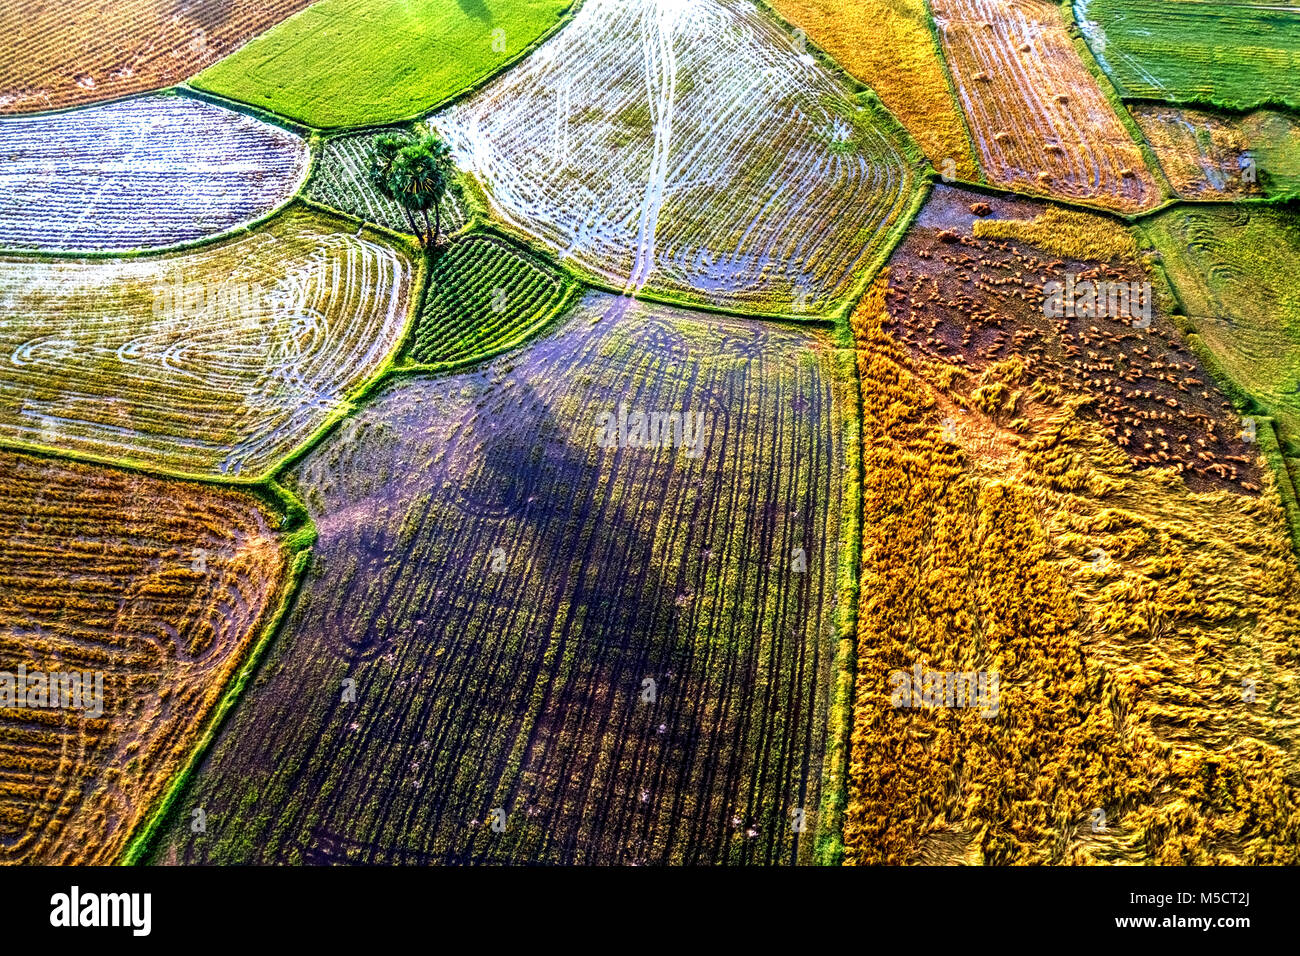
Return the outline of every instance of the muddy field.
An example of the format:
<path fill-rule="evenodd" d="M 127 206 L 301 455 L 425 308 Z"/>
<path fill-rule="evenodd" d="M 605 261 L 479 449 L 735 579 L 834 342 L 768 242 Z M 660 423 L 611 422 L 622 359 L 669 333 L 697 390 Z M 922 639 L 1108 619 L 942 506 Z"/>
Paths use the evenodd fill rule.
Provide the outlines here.
<path fill-rule="evenodd" d="M 1283 111 L 1257 110 L 1243 115 L 1138 102 L 1129 108 L 1157 156 L 1171 184 L 1180 197 L 1192 199 L 1233 199 L 1266 195 L 1293 195 L 1300 191 L 1300 121 Z"/>
<path fill-rule="evenodd" d="M 891 261 L 887 300 L 892 321 L 888 329 L 909 347 L 978 372 L 1016 353 L 1039 379 L 1091 396 L 1091 413 L 1137 466 L 1173 467 L 1193 486 L 1237 485 L 1248 490 L 1258 490 L 1257 453 L 1241 439 L 1242 423 L 1226 397 L 1216 388 L 1155 298 L 1146 328 L 1139 310 L 1122 315 L 1048 317 L 1043 310 L 1048 283 L 1146 282 L 1150 279 L 1139 261 L 1117 258 L 1105 261 L 1052 254 L 1009 239 L 978 238 L 976 222 L 1032 221 L 1046 212 L 1045 205 L 1027 200 L 996 199 L 940 185 Z M 1092 233 L 1125 228 L 1112 221 L 1093 216 Z"/>
<path fill-rule="evenodd" d="M 321 528 L 312 570 L 286 632 L 207 761 L 187 802 L 208 808 L 209 835 L 198 839 L 178 825 L 157 854 L 160 861 L 728 863 L 808 861 L 818 829 L 841 532 L 842 394 L 829 368 L 836 355 L 820 334 L 697 315 L 592 293 L 559 333 L 476 373 L 395 383 L 298 467 L 292 477 Z M 689 415 L 681 443 L 646 448 L 630 415 L 653 411 Z M 626 410 L 629 428 L 608 433 L 603 418 Z"/>

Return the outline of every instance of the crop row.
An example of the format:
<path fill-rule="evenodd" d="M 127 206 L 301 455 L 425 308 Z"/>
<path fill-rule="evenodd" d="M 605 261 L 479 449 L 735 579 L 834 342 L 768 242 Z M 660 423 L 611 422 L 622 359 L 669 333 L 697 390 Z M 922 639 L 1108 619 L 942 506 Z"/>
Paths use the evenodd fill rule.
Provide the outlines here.
<path fill-rule="evenodd" d="M 485 354 L 522 334 L 557 307 L 568 289 L 564 278 L 526 253 L 499 239 L 477 235 L 454 242 L 437 260 L 431 272 L 429 288 L 415 333 L 411 356 L 425 363 L 462 361 L 478 354 Z"/>
<path fill-rule="evenodd" d="M 410 233 L 410 224 L 401 206 L 378 192 L 370 181 L 368 173 L 374 141 L 380 136 L 394 131 L 384 130 L 339 136 L 326 140 L 308 188 L 310 198 L 339 210 L 393 230 Z M 441 205 L 442 224 L 444 231 L 454 231 L 465 224 L 466 214 L 463 204 L 456 196 L 449 192 Z"/>

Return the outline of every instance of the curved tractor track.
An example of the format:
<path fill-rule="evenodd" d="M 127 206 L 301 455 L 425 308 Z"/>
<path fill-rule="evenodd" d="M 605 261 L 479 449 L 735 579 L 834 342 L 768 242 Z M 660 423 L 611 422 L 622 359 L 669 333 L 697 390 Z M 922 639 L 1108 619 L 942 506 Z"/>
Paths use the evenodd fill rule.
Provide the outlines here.
<path fill-rule="evenodd" d="M 496 213 L 607 283 L 715 305 L 768 312 L 827 312 L 852 289 L 855 271 L 883 245 L 914 190 L 915 164 L 894 121 L 871 100 L 856 100 L 765 15 L 747 3 L 717 0 L 683 3 L 676 0 L 588 0 L 572 23 L 516 68 L 430 121 L 453 145 L 462 164 L 480 176 Z"/>
<path fill-rule="evenodd" d="M 176 255 L 120 260 L 64 260 L 52 262 L 0 257 L 0 439 L 99 458 L 137 462 L 188 475 L 252 476 L 262 473 L 328 419 L 396 348 L 406 324 L 416 265 L 401 251 L 375 238 L 335 232 L 332 220 L 294 209 L 260 230 L 223 243 Z"/>

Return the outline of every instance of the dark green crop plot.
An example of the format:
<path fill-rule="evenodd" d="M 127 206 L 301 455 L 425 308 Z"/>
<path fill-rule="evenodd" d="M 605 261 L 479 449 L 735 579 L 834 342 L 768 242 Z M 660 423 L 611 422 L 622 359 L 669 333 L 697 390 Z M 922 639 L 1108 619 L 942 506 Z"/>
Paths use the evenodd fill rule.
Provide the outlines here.
<path fill-rule="evenodd" d="M 495 236 L 473 235 L 455 242 L 439 255 L 432 269 L 429 289 L 414 335 L 411 356 L 421 363 L 463 362 L 517 344 L 550 320 L 576 287 L 574 283 L 530 254 Z"/>
<path fill-rule="evenodd" d="M 1237 109 L 1279 104 L 1300 110 L 1300 12 L 1294 6 L 1184 0 L 1074 0 L 1075 15 L 1099 61 L 1125 97 L 1208 104 Z"/>
<path fill-rule="evenodd" d="M 832 369 L 841 356 L 820 332 L 699 315 L 592 292 L 558 333 L 469 374 L 400 380 L 300 464 L 291 478 L 320 527 L 313 570 L 259 680 L 235 710 L 183 804 L 206 808 L 207 834 L 192 835 L 183 814 L 160 844 L 158 859 L 194 862 L 368 862 L 783 863 L 812 860 L 820 806 L 835 647 L 844 459 L 841 415 L 847 400 Z M 686 415 L 687 428 L 667 447 L 647 447 L 632 416 L 645 412 Z M 623 412 L 629 426 L 604 443 L 606 416 Z"/>

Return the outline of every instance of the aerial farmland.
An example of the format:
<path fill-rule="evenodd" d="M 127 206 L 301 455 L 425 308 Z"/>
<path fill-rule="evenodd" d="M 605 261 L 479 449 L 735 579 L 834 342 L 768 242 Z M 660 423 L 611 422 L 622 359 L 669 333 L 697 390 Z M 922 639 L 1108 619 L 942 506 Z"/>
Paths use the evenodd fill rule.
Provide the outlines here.
<path fill-rule="evenodd" d="M 0 5 L 0 863 L 23 865 L 229 866 L 1014 866 L 1300 865 L 1300 8 L 1229 0 L 425 0 L 8 0 Z"/>

